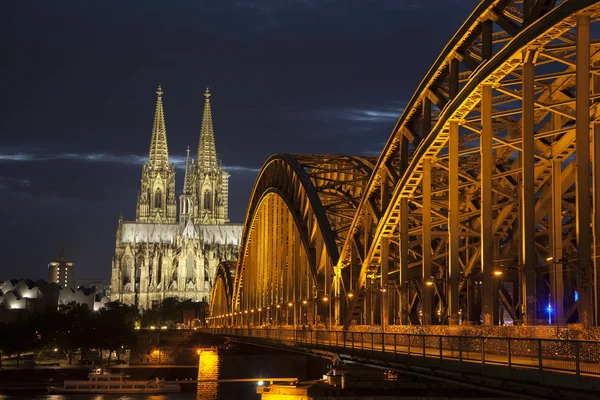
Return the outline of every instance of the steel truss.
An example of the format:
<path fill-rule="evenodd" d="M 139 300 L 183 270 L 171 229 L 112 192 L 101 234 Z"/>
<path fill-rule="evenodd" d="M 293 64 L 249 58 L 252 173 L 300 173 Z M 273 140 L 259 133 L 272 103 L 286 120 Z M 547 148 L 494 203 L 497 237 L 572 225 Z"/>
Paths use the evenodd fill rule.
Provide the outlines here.
<path fill-rule="evenodd" d="M 341 288 L 334 285 L 333 273 L 339 258 L 339 251 L 345 240 L 376 158 L 330 155 L 300 155 L 276 154 L 266 161 L 255 184 L 248 207 L 237 268 L 233 299 L 233 310 L 224 314 L 230 314 L 231 322 L 237 324 L 262 324 L 267 323 L 290 324 L 313 324 L 318 321 L 326 322 L 336 317 L 339 324 L 341 304 L 339 298 Z M 210 314 L 218 318 L 224 312 Z"/>
<path fill-rule="evenodd" d="M 360 295 L 349 299 L 345 322 L 433 324 L 480 323 L 493 326 L 510 317 L 516 324 L 545 324 L 549 314 L 558 325 L 578 319 L 587 326 L 598 323 L 596 257 L 591 255 L 600 222 L 594 210 L 599 197 L 600 165 L 593 162 L 600 149 L 600 140 L 595 140 L 599 91 L 598 68 L 600 57 L 598 40 L 590 40 L 590 24 L 598 20 L 600 7 L 593 1 L 489 1 L 481 3 L 454 36 L 420 85 L 397 124 L 378 162 L 351 227 L 352 234 L 342 250 L 338 267 L 348 269 L 356 284 L 349 288 Z M 396 302 L 389 306 L 390 295 Z"/>
<path fill-rule="evenodd" d="M 218 264 L 213 281 L 211 295 L 209 306 L 209 314 L 215 316 L 220 316 L 219 320 L 214 322 L 222 325 L 226 325 L 232 321 L 232 302 L 236 268 L 236 263 L 232 261 L 225 261 Z"/>
<path fill-rule="evenodd" d="M 581 321 L 585 326 L 600 325 L 600 272 L 597 267 L 600 249 L 600 180 L 600 134 L 598 130 L 600 89 L 600 38 L 593 38 L 591 26 L 599 20 L 600 6 L 591 0 L 485 0 L 480 3 L 443 50 L 408 103 L 375 165 L 369 159 L 339 156 L 302 156 L 276 155 L 267 160 L 254 187 L 246 218 L 233 298 L 233 324 L 332 322 L 338 324 L 424 324 L 499 324 L 510 318 L 515 324 L 542 324 Z"/>

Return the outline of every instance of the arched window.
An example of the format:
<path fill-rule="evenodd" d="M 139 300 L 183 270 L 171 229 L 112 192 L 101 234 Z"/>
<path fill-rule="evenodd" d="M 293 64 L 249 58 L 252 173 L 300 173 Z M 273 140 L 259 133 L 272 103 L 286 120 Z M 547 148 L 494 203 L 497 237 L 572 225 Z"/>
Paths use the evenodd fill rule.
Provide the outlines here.
<path fill-rule="evenodd" d="M 130 257 L 126 257 L 122 262 L 121 267 L 121 271 L 122 277 L 121 275 L 122 284 L 123 286 L 129 283 L 130 282 L 132 263 L 132 261 Z"/>
<path fill-rule="evenodd" d="M 140 281 L 142 273 L 142 268 L 144 263 L 144 259 L 142 257 L 138 257 L 136 261 L 136 264 L 135 269 L 136 267 L 135 274 L 135 281 L 138 285 L 140 282 Z"/>
<path fill-rule="evenodd" d="M 189 253 L 187 257 L 186 264 L 186 278 L 187 280 L 194 279 L 195 275 L 195 261 L 192 253 Z"/>
<path fill-rule="evenodd" d="M 204 209 L 211 209 L 212 207 L 211 194 L 209 190 L 207 188 L 204 193 Z"/>
<path fill-rule="evenodd" d="M 162 208 L 162 194 L 160 188 L 157 188 L 155 193 L 154 202 L 154 207 L 157 208 Z"/>

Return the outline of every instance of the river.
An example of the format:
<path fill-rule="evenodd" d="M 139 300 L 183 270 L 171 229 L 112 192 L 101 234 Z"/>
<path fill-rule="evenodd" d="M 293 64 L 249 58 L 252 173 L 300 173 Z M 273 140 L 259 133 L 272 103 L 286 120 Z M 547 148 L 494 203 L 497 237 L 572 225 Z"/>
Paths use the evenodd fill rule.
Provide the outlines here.
<path fill-rule="evenodd" d="M 90 394 L 78 395 L 49 395 L 32 392 L 15 394 L 0 394 L 0 400 L 22 400 L 26 399 L 39 400 L 192 400 L 260 399 L 256 393 L 257 383 L 218 383 L 216 379 L 255 378 L 298 378 L 299 380 L 318 379 L 327 371 L 329 361 L 317 358 L 292 353 L 288 353 L 257 347 L 237 345 L 233 345 L 226 348 L 204 350 L 199 356 L 198 381 L 205 381 L 197 384 L 182 383 L 182 393 L 159 395 L 94 395 Z M 186 379 L 190 371 L 178 373 L 176 369 L 168 370 L 169 379 L 179 376 L 178 379 Z"/>

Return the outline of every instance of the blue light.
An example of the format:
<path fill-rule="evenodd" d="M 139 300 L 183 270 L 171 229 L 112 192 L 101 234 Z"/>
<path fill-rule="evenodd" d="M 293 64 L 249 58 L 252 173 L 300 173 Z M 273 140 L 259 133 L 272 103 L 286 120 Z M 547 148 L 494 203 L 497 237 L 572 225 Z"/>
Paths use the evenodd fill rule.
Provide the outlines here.
<path fill-rule="evenodd" d="M 551 325 L 552 323 L 552 313 L 553 309 L 551 304 L 549 303 L 546 309 L 548 314 L 548 324 Z"/>
<path fill-rule="evenodd" d="M 579 299 L 579 295 L 577 291 L 575 291 L 574 296 L 574 301 L 578 301 Z"/>

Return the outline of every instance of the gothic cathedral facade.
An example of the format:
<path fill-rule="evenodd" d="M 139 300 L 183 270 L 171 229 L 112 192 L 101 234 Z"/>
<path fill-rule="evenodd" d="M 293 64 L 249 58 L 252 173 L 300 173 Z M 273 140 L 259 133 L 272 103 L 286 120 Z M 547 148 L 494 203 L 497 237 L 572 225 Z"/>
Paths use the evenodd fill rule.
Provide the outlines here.
<path fill-rule="evenodd" d="M 125 221 L 121 215 L 118 224 L 115 253 L 112 263 L 111 299 L 138 306 L 145 309 L 156 307 L 164 298 L 175 297 L 181 300 L 208 301 L 213 278 L 217 265 L 222 261 L 236 260 L 243 225 L 229 223 L 228 212 L 228 173 L 224 171 L 217 158 L 210 102 L 210 91 L 206 90 L 205 101 L 196 161 L 190 159 L 189 146 L 187 152 L 183 189 L 179 199 L 179 216 L 177 210 L 174 164 L 170 165 L 162 97 L 163 92 L 159 86 L 148 162 L 142 166 L 141 190 L 138 195 L 135 221 Z"/>

